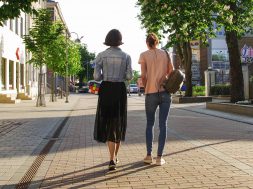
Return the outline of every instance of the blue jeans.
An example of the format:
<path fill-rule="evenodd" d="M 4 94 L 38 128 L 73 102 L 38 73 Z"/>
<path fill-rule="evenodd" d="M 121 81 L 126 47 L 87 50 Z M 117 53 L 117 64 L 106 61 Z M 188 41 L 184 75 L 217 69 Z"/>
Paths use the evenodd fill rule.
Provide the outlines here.
<path fill-rule="evenodd" d="M 146 139 L 147 155 L 151 155 L 152 151 L 152 147 L 154 135 L 153 133 L 155 120 L 155 115 L 158 105 L 159 107 L 159 129 L 160 129 L 158 141 L 158 149 L 157 153 L 158 157 L 163 155 L 163 151 L 165 144 L 167 136 L 167 120 L 169 113 L 171 101 L 171 95 L 166 92 L 161 92 L 157 93 L 147 94 L 145 100 L 145 105 L 147 122 L 146 129 Z"/>

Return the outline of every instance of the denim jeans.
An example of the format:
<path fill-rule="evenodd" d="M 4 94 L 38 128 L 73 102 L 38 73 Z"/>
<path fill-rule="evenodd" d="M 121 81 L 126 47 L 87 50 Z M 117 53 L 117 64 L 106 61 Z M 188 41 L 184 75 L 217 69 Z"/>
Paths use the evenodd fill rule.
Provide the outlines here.
<path fill-rule="evenodd" d="M 159 106 L 159 127 L 160 133 L 159 131 L 158 146 L 157 156 L 162 156 L 167 136 L 167 120 L 169 113 L 171 101 L 171 95 L 166 92 L 159 92 L 157 93 L 147 94 L 145 100 L 145 105 L 147 122 L 146 129 L 146 139 L 147 155 L 151 155 L 152 151 L 152 147 L 154 135 L 154 131 L 155 115 L 157 109 Z"/>

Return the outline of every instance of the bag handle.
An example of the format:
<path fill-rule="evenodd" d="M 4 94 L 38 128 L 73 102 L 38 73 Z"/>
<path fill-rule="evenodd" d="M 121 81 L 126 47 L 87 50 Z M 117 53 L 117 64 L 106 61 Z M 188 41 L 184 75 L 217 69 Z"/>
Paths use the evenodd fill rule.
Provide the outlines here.
<path fill-rule="evenodd" d="M 167 73 L 167 75 L 171 75 L 169 74 L 174 70 L 174 66 L 172 62 L 171 61 L 170 55 L 169 54 L 167 50 L 165 50 L 165 51 L 167 55 L 169 64 L 168 62 Z"/>
<path fill-rule="evenodd" d="M 168 63 L 167 68 L 166 75 L 165 75 L 161 78 L 160 85 L 160 86 L 164 86 L 164 82 L 168 77 L 174 69 L 174 66 L 171 61 L 170 56 L 167 50 L 164 49 L 164 50 L 166 54 L 168 59 Z"/>

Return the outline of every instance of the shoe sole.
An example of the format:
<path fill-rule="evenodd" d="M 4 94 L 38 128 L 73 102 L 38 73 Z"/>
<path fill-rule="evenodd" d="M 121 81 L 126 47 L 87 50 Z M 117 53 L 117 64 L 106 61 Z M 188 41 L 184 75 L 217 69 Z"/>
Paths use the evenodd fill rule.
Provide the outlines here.
<path fill-rule="evenodd" d="M 142 161 L 146 164 L 152 164 L 154 162 L 149 160 L 147 160 Z"/>
<path fill-rule="evenodd" d="M 158 163 L 157 161 L 156 164 L 157 166 L 161 166 L 165 164 L 167 163 L 165 162 L 161 163 L 161 162 Z"/>

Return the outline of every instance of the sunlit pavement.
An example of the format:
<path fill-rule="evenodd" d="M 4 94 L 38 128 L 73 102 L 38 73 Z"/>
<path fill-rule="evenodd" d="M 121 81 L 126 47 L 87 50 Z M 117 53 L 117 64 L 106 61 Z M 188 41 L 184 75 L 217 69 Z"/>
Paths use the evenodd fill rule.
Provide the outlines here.
<path fill-rule="evenodd" d="M 31 181 L 29 183 L 30 188 L 132 188 L 181 188 L 197 188 L 201 189 L 210 188 L 237 188 L 244 189 L 253 187 L 253 118 L 207 110 L 204 104 L 172 104 L 168 125 L 169 129 L 164 158 L 167 162 L 164 166 L 146 165 L 141 161 L 145 155 L 145 125 L 144 96 L 132 95 L 128 97 L 128 126 L 126 139 L 121 148 L 119 155 L 120 162 L 116 171 L 108 172 L 108 153 L 106 145 L 93 140 L 93 130 L 97 101 L 97 95 L 85 94 L 72 94 L 69 99 L 69 103 L 65 103 L 65 99 L 59 99 L 55 102 L 49 102 L 47 97 L 47 107 L 35 107 L 35 101 L 23 101 L 19 104 L 13 105 L 0 104 L 0 188 L 14 188 L 22 185 L 22 179 L 29 177 Z M 43 158 L 37 166 L 36 171 L 29 172 L 33 163 L 37 162 L 38 156 L 44 148 L 50 141 L 54 143 L 49 152 L 44 154 Z M 58 137 L 54 138 L 53 135 L 66 116 L 68 118 Z M 158 129 L 156 125 L 155 130 L 154 157 L 157 149 Z"/>

